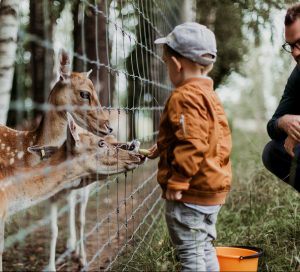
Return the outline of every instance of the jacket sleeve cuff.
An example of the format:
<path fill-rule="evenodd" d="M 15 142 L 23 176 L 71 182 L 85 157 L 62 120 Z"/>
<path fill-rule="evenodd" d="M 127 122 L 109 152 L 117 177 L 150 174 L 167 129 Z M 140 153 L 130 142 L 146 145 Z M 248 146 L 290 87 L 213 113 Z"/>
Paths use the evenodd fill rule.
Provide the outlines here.
<path fill-rule="evenodd" d="M 178 191 L 184 191 L 188 190 L 190 185 L 189 180 L 190 182 L 191 178 L 189 178 L 182 176 L 177 175 L 173 175 L 168 181 L 168 186 L 167 184 L 168 189 Z"/>

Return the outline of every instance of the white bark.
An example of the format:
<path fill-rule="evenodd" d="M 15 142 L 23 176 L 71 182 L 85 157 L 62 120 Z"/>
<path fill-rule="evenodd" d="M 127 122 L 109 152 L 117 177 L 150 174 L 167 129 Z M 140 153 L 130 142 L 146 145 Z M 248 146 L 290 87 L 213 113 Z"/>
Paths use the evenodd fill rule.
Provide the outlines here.
<path fill-rule="evenodd" d="M 19 14 L 19 0 L 0 0 L 0 124 L 5 124 L 6 122 L 10 99 L 10 95 L 12 86 L 14 71 L 14 66 L 16 53 L 17 43 L 17 37 L 19 22 L 18 18 Z"/>
<path fill-rule="evenodd" d="M 181 20 L 184 22 L 195 22 L 196 18 L 196 0 L 184 0 L 183 3 L 183 9 L 181 15 Z"/>

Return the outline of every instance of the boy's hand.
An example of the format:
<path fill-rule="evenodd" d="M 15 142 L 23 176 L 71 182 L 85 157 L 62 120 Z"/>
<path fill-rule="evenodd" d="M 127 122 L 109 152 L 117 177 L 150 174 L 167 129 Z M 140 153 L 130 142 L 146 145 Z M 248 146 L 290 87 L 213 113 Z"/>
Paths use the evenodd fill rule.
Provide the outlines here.
<path fill-rule="evenodd" d="M 158 147 L 157 149 L 157 144 L 154 144 L 149 150 L 150 153 L 149 153 L 147 157 L 150 159 L 154 159 L 158 157 L 159 156 Z"/>
<path fill-rule="evenodd" d="M 182 197 L 182 191 L 178 191 L 167 189 L 166 194 L 167 201 L 168 200 L 180 200 Z"/>

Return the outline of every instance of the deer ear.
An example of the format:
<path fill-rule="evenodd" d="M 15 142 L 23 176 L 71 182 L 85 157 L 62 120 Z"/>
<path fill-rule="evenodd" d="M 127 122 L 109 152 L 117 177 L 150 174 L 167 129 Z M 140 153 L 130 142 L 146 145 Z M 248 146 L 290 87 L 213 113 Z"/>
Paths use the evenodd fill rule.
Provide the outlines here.
<path fill-rule="evenodd" d="M 56 146 L 42 146 L 34 145 L 36 146 L 31 146 L 27 148 L 28 152 L 29 152 L 38 156 L 42 159 L 41 160 L 50 158 L 58 149 L 58 147 Z"/>
<path fill-rule="evenodd" d="M 59 71 L 60 75 L 60 80 L 64 80 L 65 81 L 69 79 L 70 77 L 71 72 L 70 59 L 68 54 L 65 49 L 60 49 L 59 55 L 60 67 Z"/>
<path fill-rule="evenodd" d="M 31 153 L 31 154 L 35 154 L 38 155 L 42 148 L 41 146 L 35 145 L 33 146 L 29 146 L 27 149 L 27 151 Z"/>
<path fill-rule="evenodd" d="M 77 147 L 79 144 L 79 140 L 80 142 L 78 127 L 74 120 L 72 116 L 68 111 L 67 114 L 68 125 L 67 134 L 67 142 L 72 144 L 72 146 L 76 145 Z"/>
<path fill-rule="evenodd" d="M 89 77 L 93 70 L 91 69 L 87 72 L 83 72 L 82 74 L 88 78 L 89 78 Z"/>

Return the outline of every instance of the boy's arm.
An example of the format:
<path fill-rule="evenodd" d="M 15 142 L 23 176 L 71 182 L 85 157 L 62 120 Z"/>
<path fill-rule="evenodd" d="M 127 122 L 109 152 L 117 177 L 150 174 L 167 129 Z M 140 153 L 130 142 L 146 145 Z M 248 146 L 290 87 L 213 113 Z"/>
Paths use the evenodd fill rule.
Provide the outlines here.
<path fill-rule="evenodd" d="M 150 153 L 149 154 L 147 157 L 151 159 L 154 159 L 158 157 L 159 156 L 158 147 L 157 149 L 157 144 L 154 144 L 149 150 Z"/>
<path fill-rule="evenodd" d="M 172 100 L 170 103 L 169 117 L 177 139 L 177 143 L 174 149 L 174 158 L 171 164 L 173 174 L 168 181 L 168 189 L 177 191 L 177 190 L 189 190 L 189 182 L 195 174 L 199 171 L 201 163 L 203 160 L 204 154 L 208 149 L 208 145 L 209 127 L 207 115 L 207 104 L 205 101 L 205 97 L 199 97 L 199 94 L 190 93 L 187 97 L 180 94 L 173 95 Z"/>

